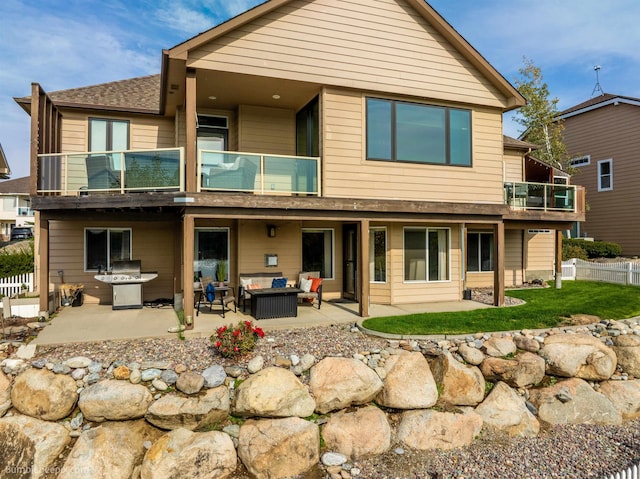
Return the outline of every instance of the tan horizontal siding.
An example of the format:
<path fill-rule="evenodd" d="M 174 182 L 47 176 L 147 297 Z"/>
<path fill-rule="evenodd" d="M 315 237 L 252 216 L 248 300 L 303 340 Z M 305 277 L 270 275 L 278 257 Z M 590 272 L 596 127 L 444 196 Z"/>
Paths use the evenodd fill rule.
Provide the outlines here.
<path fill-rule="evenodd" d="M 633 219 L 637 216 L 637 206 L 633 200 L 636 196 L 638 174 L 638 152 L 640 148 L 640 137 L 638 133 L 640 126 L 640 108 L 630 105 L 620 104 L 605 107 L 567 119 L 565 123 L 565 141 L 572 156 L 591 155 L 591 164 L 578 168 L 578 173 L 572 177 L 572 183 L 586 186 L 586 198 L 589 208 L 586 213 L 586 221 L 582 226 L 582 232 L 595 239 L 620 243 L 625 255 L 640 255 L 640 224 Z M 597 173 L 598 160 L 613 159 L 613 190 L 598 192 Z"/>
<path fill-rule="evenodd" d="M 549 233 L 545 233 L 529 234 L 528 230 L 524 231 L 526 246 L 526 280 L 537 279 L 550 279 L 553 277 L 555 253 L 555 231 L 553 230 Z"/>
<path fill-rule="evenodd" d="M 239 106 L 239 151 L 288 155 L 296 155 L 296 135 L 295 112 L 292 110 L 243 105 Z"/>
<path fill-rule="evenodd" d="M 507 182 L 519 182 L 524 181 L 523 166 L 523 155 L 513 151 L 505 151 L 504 158 L 504 180 Z"/>
<path fill-rule="evenodd" d="M 481 288 L 492 287 L 494 283 L 494 272 L 467 272 L 466 280 L 465 285 L 468 288 Z"/>
<path fill-rule="evenodd" d="M 505 286 L 515 286 L 523 284 L 523 230 L 505 230 Z"/>
<path fill-rule="evenodd" d="M 402 0 L 372 0 L 365 2 L 354 0 L 298 0 L 261 17 L 190 53 L 187 65 L 191 67 L 259 75 L 377 91 L 385 91 L 495 106 L 504 106 L 504 96 L 410 6 Z"/>
<path fill-rule="evenodd" d="M 65 283 L 80 283 L 84 285 L 85 300 L 90 303 L 112 304 L 112 293 L 110 285 L 94 280 L 95 272 L 84 272 L 84 227 L 95 227 L 132 228 L 132 259 L 141 259 L 143 271 L 156 271 L 159 277 L 143 285 L 144 300 L 148 301 L 160 298 L 173 299 L 174 281 L 174 232 L 177 226 L 170 222 L 133 222 L 129 223 L 101 221 L 92 222 L 88 225 L 81 222 L 68 222 L 50 221 L 50 248 L 49 259 L 50 283 L 59 290 L 60 280 L 57 272 L 62 270 Z"/>
<path fill-rule="evenodd" d="M 476 110 L 472 111 L 473 147 L 473 168 L 380 161 L 369 161 L 365 159 L 365 96 L 360 93 L 342 90 L 327 89 L 323 96 L 323 190 L 326 197 L 344 197 L 377 198 L 435 201 L 503 203 L 501 113 L 489 110 Z M 349 127 L 344 126 L 346 112 L 348 116 Z"/>

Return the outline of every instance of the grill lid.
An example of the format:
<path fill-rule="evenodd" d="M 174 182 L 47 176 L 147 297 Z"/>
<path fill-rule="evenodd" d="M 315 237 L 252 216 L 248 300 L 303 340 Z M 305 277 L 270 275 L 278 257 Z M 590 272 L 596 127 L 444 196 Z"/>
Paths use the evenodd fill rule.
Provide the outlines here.
<path fill-rule="evenodd" d="M 141 260 L 130 260 L 126 261 L 114 261 L 112 264 L 112 274 L 124 274 L 139 275 L 141 271 Z"/>

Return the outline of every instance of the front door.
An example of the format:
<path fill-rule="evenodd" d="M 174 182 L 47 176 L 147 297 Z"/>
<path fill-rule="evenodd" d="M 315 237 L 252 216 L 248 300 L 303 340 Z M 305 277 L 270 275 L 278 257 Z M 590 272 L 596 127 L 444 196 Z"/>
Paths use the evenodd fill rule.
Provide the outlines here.
<path fill-rule="evenodd" d="M 343 256 L 344 260 L 343 265 L 343 298 L 357 301 L 358 294 L 357 287 L 357 264 L 358 242 L 357 225 L 353 224 L 349 224 L 343 226 Z"/>

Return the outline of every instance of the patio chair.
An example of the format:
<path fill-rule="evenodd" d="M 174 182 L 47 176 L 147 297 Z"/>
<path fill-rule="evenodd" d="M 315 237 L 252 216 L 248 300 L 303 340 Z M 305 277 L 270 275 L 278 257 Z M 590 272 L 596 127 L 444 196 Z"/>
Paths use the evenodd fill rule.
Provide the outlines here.
<path fill-rule="evenodd" d="M 199 299 L 196 310 L 196 316 L 199 316 L 200 304 L 204 303 L 209 305 L 210 312 L 213 312 L 213 306 L 221 306 L 222 317 L 225 318 L 225 311 L 231 311 L 230 303 L 232 305 L 234 313 L 237 312 L 236 300 L 233 292 L 233 288 L 222 287 L 216 288 L 211 280 L 205 284 L 203 280 L 203 289 L 200 293 Z"/>
<path fill-rule="evenodd" d="M 246 157 L 241 156 L 228 168 L 215 167 L 210 169 L 209 174 L 206 179 L 206 186 L 210 188 L 216 188 L 254 191 L 255 186 L 255 178 L 257 171 L 257 167 L 254 161 Z"/>

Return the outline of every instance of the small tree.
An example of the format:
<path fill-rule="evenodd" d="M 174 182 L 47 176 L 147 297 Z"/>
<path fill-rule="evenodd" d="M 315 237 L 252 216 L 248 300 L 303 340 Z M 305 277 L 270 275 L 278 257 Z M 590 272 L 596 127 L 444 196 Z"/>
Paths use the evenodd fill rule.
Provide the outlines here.
<path fill-rule="evenodd" d="M 550 99 L 548 86 L 543 80 L 541 69 L 533 64 L 533 61 L 523 58 L 524 65 L 519 71 L 521 77 L 514 81 L 516 88 L 527 100 L 527 104 L 519 109 L 514 120 L 525 128 L 524 135 L 527 141 L 541 147 L 533 154 L 539 159 L 550 165 L 557 167 L 565 171 L 571 171 L 570 157 L 564 144 L 562 134 L 564 127 L 562 120 L 557 119 L 558 111 L 557 106 L 558 98 Z"/>

